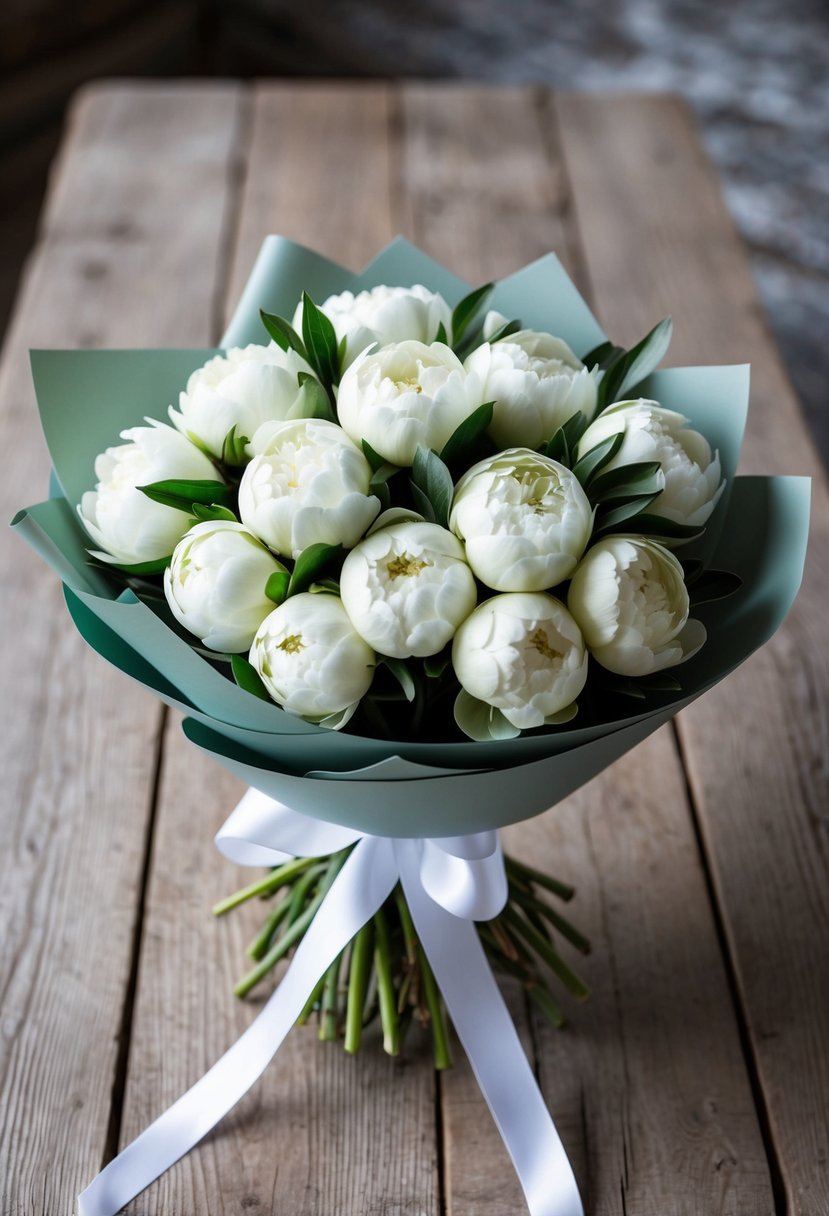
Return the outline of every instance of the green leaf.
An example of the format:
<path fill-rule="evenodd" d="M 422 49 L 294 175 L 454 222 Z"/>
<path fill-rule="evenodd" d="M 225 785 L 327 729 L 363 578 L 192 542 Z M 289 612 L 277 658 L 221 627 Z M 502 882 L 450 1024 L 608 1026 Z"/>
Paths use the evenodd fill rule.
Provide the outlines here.
<path fill-rule="evenodd" d="M 130 564 L 119 564 L 112 562 L 101 563 L 95 562 L 107 569 L 115 569 L 131 575 L 142 576 L 148 576 L 163 573 L 171 563 L 172 555 L 142 563 Z"/>
<path fill-rule="evenodd" d="M 672 330 L 672 319 L 668 317 L 659 323 L 637 344 L 610 364 L 598 387 L 600 408 L 622 399 L 627 392 L 647 377 L 661 362 L 669 346 Z"/>
<path fill-rule="evenodd" d="M 439 343 L 448 344 L 448 336 L 443 322 L 441 321 L 438 326 L 438 328 L 433 341 Z"/>
<path fill-rule="evenodd" d="M 296 560 L 293 572 L 290 577 L 287 595 L 293 595 L 305 590 L 321 570 L 343 552 L 342 546 L 319 543 L 310 546 L 303 551 Z"/>
<path fill-rule="evenodd" d="M 522 732 L 509 722 L 500 710 L 473 697 L 462 688 L 455 701 L 454 710 L 455 721 L 462 732 L 474 740 L 484 742 L 494 740 L 515 738 Z"/>
<path fill-rule="evenodd" d="M 221 458 L 222 463 L 236 466 L 246 464 L 249 458 L 245 449 L 250 440 L 247 436 L 236 436 L 236 428 L 235 424 L 230 429 L 224 439 L 222 447 Z"/>
<path fill-rule="evenodd" d="M 684 543 L 699 537 L 704 533 L 704 527 L 684 525 L 658 515 L 645 513 L 637 518 L 636 528 L 637 532 L 658 539 L 662 538 Z"/>
<path fill-rule="evenodd" d="M 452 318 L 452 326 L 453 348 L 457 350 L 471 322 L 491 294 L 495 284 L 489 283 L 471 292 L 458 303 L 453 311 Z"/>
<path fill-rule="evenodd" d="M 494 344 L 520 331 L 522 323 L 518 320 L 511 320 L 505 322 L 494 331 L 486 340 L 489 344 Z"/>
<path fill-rule="evenodd" d="M 150 499 L 160 503 L 189 513 L 194 503 L 199 503 L 210 506 L 217 505 L 228 505 L 232 500 L 231 488 L 222 482 L 211 480 L 186 480 L 168 479 L 142 486 L 136 487 Z"/>
<path fill-rule="evenodd" d="M 284 350 L 293 350 L 307 361 L 307 353 L 305 345 L 290 323 L 282 317 L 260 310 L 260 317 L 266 330 L 271 338 Z"/>
<path fill-rule="evenodd" d="M 330 399 L 323 386 L 316 376 L 306 372 L 300 371 L 297 376 L 300 392 L 297 404 L 298 411 L 297 416 L 303 418 L 319 418 L 334 422 L 335 418 Z"/>
<path fill-rule="evenodd" d="M 600 513 L 597 517 L 594 533 L 596 535 L 619 529 L 624 524 L 638 516 L 649 507 L 658 494 L 646 494 L 631 499 Z M 637 533 L 643 531 L 637 518 L 634 527 Z"/>
<path fill-rule="evenodd" d="M 450 663 L 451 657 L 449 650 L 444 650 L 437 654 L 425 658 L 423 664 L 425 675 L 430 679 L 438 679 L 443 675 Z"/>
<path fill-rule="evenodd" d="M 224 520 L 238 523 L 239 521 L 236 515 L 228 508 L 221 506 L 207 506 L 198 503 L 194 503 L 191 508 L 192 515 L 200 522 L 207 522 L 220 520 Z"/>
<path fill-rule="evenodd" d="M 721 599 L 734 594 L 742 585 L 743 580 L 733 572 L 716 570 L 708 570 L 701 574 L 688 585 L 689 598 L 692 606 Z"/>
<path fill-rule="evenodd" d="M 244 690 L 266 701 L 272 701 L 257 671 L 244 656 L 233 654 L 231 658 L 231 667 L 233 676 L 237 685 Z"/>
<path fill-rule="evenodd" d="M 440 459 L 447 464 L 461 457 L 489 427 L 493 416 L 494 400 L 481 405 L 460 424 L 451 435 L 444 446 L 440 454 Z"/>
<path fill-rule="evenodd" d="M 441 458 L 433 451 L 419 445 L 416 451 L 412 468 L 411 486 L 419 509 L 428 503 L 435 522 L 444 527 L 448 527 L 448 518 L 454 492 L 454 485 L 450 472 Z"/>
<path fill-rule="evenodd" d="M 340 590 L 339 582 L 332 578 L 324 578 L 309 585 L 308 591 L 313 594 L 333 594 L 339 596 Z"/>
<path fill-rule="evenodd" d="M 328 389 L 339 381 L 339 366 L 338 345 L 335 330 L 330 320 L 314 303 L 308 293 L 303 292 L 302 336 L 307 352 L 308 361 L 316 372 L 323 386 Z"/>
<path fill-rule="evenodd" d="M 624 431 L 622 430 L 615 435 L 609 437 L 586 452 L 573 467 L 573 472 L 582 485 L 586 489 L 590 481 L 613 457 L 621 446 L 624 436 Z"/>
<path fill-rule="evenodd" d="M 362 450 L 368 461 L 373 473 L 377 472 L 386 462 L 384 457 L 378 454 L 366 440 L 362 438 L 361 443 Z"/>
<path fill-rule="evenodd" d="M 416 693 L 415 682 L 405 662 L 395 658 L 385 656 L 379 661 L 388 668 L 400 685 L 406 699 L 410 703 L 414 701 Z"/>
<path fill-rule="evenodd" d="M 606 368 L 624 354 L 625 350 L 609 341 L 604 341 L 580 358 L 587 368 L 591 369 L 597 365 L 601 368 Z"/>
<path fill-rule="evenodd" d="M 388 509 L 391 504 L 391 494 L 387 483 L 391 477 L 400 471 L 400 467 L 385 461 L 373 474 L 369 482 L 369 494 L 377 497 L 380 501 L 382 510 Z"/>
<path fill-rule="evenodd" d="M 589 496 L 592 503 L 601 503 L 660 493 L 664 487 L 660 461 L 646 461 L 625 465 L 600 473 L 591 480 Z"/>
<path fill-rule="evenodd" d="M 540 449 L 542 454 L 571 468 L 575 455 L 577 445 L 587 426 L 587 420 L 580 410 L 560 426 L 549 441 Z"/>
<path fill-rule="evenodd" d="M 291 575 L 286 571 L 274 571 L 269 577 L 266 583 L 265 590 L 265 596 L 278 605 L 287 598 Z"/>

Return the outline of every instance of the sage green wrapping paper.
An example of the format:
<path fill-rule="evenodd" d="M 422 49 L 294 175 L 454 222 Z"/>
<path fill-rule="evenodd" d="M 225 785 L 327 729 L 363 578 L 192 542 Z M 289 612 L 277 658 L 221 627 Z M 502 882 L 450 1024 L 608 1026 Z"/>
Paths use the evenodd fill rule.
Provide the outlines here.
<path fill-rule="evenodd" d="M 701 540 L 681 551 L 739 574 L 744 584 L 737 594 L 694 611 L 708 628 L 708 642 L 698 655 L 678 669 L 682 693 L 653 693 L 622 716 L 598 715 L 553 731 L 494 742 L 396 743 L 327 730 L 300 720 L 238 688 L 220 669 L 193 650 L 161 602 L 152 605 L 117 587 L 87 557 L 89 542 L 76 515 L 82 493 L 94 484 L 94 457 L 116 441 L 120 431 L 150 418 L 165 421 L 189 374 L 218 350 L 35 351 L 31 358 L 41 419 L 60 491 L 56 497 L 20 513 L 12 523 L 64 581 L 68 608 L 83 638 L 106 659 L 187 715 L 186 734 L 250 784 L 308 814 L 389 836 L 441 836 L 480 831 L 539 813 L 597 774 L 744 660 L 773 634 L 791 605 L 801 580 L 808 524 L 809 484 L 805 478 L 734 478 L 748 409 L 748 367 L 674 368 L 653 372 L 636 391 L 686 415 L 719 451 L 728 485 Z M 470 288 L 409 243 L 398 238 L 357 276 L 282 237 L 267 238 L 220 349 L 267 340 L 258 315 L 260 307 L 291 317 L 303 289 L 319 301 L 332 292 L 420 282 L 456 303 Z M 529 327 L 556 332 L 580 355 L 604 340 L 602 329 L 552 254 L 496 284 L 491 306 Z"/>

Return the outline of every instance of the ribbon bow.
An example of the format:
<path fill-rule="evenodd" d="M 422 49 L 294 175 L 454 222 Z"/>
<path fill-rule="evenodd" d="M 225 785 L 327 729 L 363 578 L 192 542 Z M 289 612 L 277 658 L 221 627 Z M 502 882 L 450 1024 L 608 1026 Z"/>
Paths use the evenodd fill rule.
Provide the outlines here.
<path fill-rule="evenodd" d="M 480 944 L 474 921 L 494 918 L 507 902 L 507 882 L 497 833 L 491 831 L 460 837 L 428 840 L 382 838 L 308 818 L 254 790 L 248 791 L 216 836 L 216 845 L 227 858 L 242 865 L 274 866 L 296 857 L 320 856 L 355 845 L 298 947 L 289 969 L 253 1024 L 202 1078 L 99 1173 L 78 1199 L 79 1216 L 113 1216 L 207 1134 L 259 1078 L 301 1013 L 319 979 L 400 882 L 422 947 L 435 975 L 450 1016 L 515 1167 L 532 1216 L 584 1216 L 573 1172 Z"/>

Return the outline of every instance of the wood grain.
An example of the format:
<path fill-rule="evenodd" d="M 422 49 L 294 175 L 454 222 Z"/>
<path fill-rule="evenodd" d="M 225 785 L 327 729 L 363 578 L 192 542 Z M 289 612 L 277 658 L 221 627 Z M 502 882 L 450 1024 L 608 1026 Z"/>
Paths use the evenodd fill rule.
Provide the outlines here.
<path fill-rule="evenodd" d="M 724 209 L 714 175 L 703 156 L 688 111 L 677 102 L 640 98 L 594 99 L 571 96 L 558 100 L 557 111 L 589 273 L 600 316 L 614 333 L 629 338 L 669 310 L 674 314 L 676 339 L 671 362 L 751 361 L 751 407 L 742 467 L 746 472 L 807 473 L 813 477 L 813 521 L 806 577 L 793 611 L 772 643 L 679 718 L 679 731 L 766 1111 L 789 1212 L 811 1214 L 829 1208 L 829 849 L 829 654 L 825 642 L 826 605 L 829 600 L 829 505 L 825 477 L 762 316 L 743 250 Z M 608 175 L 614 183 L 612 198 L 601 188 Z M 626 247 L 643 250 L 640 258 L 629 258 Z"/>
<path fill-rule="evenodd" d="M 4 1213 L 48 1216 L 71 1209 L 75 1195 L 103 1163 L 119 1066 L 119 1050 L 146 847 L 161 713 L 155 700 L 133 688 L 86 649 L 67 617 L 55 578 L 6 528 L 0 534 L 4 695 L 0 702 L 3 784 L 0 883 L 2 1038 L 0 1045 L 0 1154 Z M 129 137 L 125 116 L 139 128 L 142 102 L 134 92 L 110 89 L 87 92 L 75 109 L 61 165 L 54 178 L 42 240 L 32 258 L 7 342 L 0 375 L 0 443 L 6 456 L 2 486 L 3 516 L 46 495 L 48 459 L 37 422 L 27 355 L 28 346 L 128 345 L 137 341 L 191 341 L 210 321 L 210 285 L 222 234 L 223 162 L 233 133 L 233 94 L 223 124 L 216 113 L 201 114 L 198 93 L 190 93 L 188 130 L 213 150 L 191 169 L 195 202 L 173 211 L 161 188 L 180 150 L 158 148 L 133 198 L 122 196 L 113 212 L 144 234 L 133 242 L 80 218 L 95 205 L 104 214 L 112 163 Z M 192 275 L 176 294 L 159 290 L 159 265 L 188 249 Z M 85 157 L 82 175 L 64 171 L 93 141 L 98 155 Z"/>
<path fill-rule="evenodd" d="M 588 970 L 596 993 L 589 1005 L 572 1009 L 572 1025 L 555 1034 L 537 1022 L 538 1064 L 547 1099 L 593 1213 L 707 1212 L 758 1213 L 774 1210 L 762 1143 L 696 847 L 680 763 L 669 733 L 664 732 L 543 819 L 512 828 L 506 838 L 518 850 L 578 887 L 573 917 L 585 923 L 595 946 Z M 548 97 L 532 89 L 502 91 L 426 86 L 404 91 L 405 174 L 400 192 L 410 199 L 414 230 L 426 250 L 473 282 L 508 273 L 553 248 L 584 287 L 584 259 L 573 213 L 578 214 L 579 197 L 572 198 Z M 442 1080 L 450 1212 L 500 1216 L 520 1208 L 520 1194 L 466 1064 Z M 443 167 L 427 176 L 426 163 Z M 617 914 L 606 923 L 608 903 Z"/>
<path fill-rule="evenodd" d="M 172 1216 L 185 1213 L 290 1212 L 292 1216 L 359 1216 L 363 1213 L 437 1215 L 439 1191 L 435 1121 L 435 1082 L 426 1043 L 413 1037 L 414 1054 L 401 1063 L 385 1057 L 374 1035 L 357 1058 L 347 1057 L 339 1045 L 319 1044 L 311 1026 L 295 1029 L 259 1083 L 210 1137 L 126 1210 L 138 1216 L 149 1203 Z M 168 733 L 135 1013 L 122 1136 L 125 1144 L 206 1071 L 252 1019 L 260 1003 L 241 1003 L 232 994 L 233 985 L 245 968 L 244 946 L 261 924 L 262 906 L 244 908 L 216 925 L 208 909 L 222 895 L 251 880 L 250 874 L 230 866 L 216 851 L 211 837 L 243 792 L 172 728 Z M 392 235 L 388 191 L 360 191 L 358 181 L 380 181 L 385 175 L 389 147 L 377 127 L 376 104 L 383 110 L 383 90 L 352 90 L 263 87 L 254 92 L 252 143 L 238 215 L 239 231 L 229 304 L 247 275 L 261 239 L 269 231 L 284 231 L 281 206 L 293 237 L 357 265 L 375 253 L 375 234 Z M 340 251 L 330 245 L 331 199 L 337 193 L 340 231 L 348 234 Z M 301 183 L 294 196 L 289 183 Z"/>

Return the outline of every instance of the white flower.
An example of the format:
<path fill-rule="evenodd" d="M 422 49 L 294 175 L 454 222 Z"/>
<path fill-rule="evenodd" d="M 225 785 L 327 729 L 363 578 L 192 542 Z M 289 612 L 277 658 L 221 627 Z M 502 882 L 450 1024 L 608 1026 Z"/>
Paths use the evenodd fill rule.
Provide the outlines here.
<path fill-rule="evenodd" d="M 341 573 L 340 590 L 344 605 L 360 634 L 381 654 L 398 658 L 433 655 L 443 648 L 475 606 L 476 590 L 473 576 L 465 560 L 462 544 L 451 533 L 435 524 L 423 522 L 405 522 L 374 532 L 348 554 Z"/>
<path fill-rule="evenodd" d="M 659 461 L 664 479 L 664 489 L 648 508 L 648 512 L 688 526 L 702 526 L 707 521 L 724 488 L 718 452 L 712 456 L 710 445 L 702 435 L 688 426 L 688 419 L 676 412 L 663 408 L 655 401 L 641 399 L 615 403 L 603 411 L 587 429 L 577 446 L 579 458 L 605 440 L 619 433 L 624 435 L 620 448 L 602 470 L 609 470 L 633 463 Z"/>
<path fill-rule="evenodd" d="M 580 484 L 571 471 L 554 460 L 524 448 L 513 448 L 478 463 L 465 473 L 456 486 L 449 526 L 465 543 L 467 560 L 477 577 L 488 586 L 498 591 L 538 591 L 553 587 L 569 577 L 586 547 L 592 530 L 593 510 Z"/>
<path fill-rule="evenodd" d="M 548 594 L 537 592 L 498 595 L 480 604 L 458 630 L 453 644 L 452 663 L 460 685 L 473 697 L 500 710 L 511 724 L 520 730 L 536 728 L 557 718 L 571 707 L 582 690 L 587 679 L 587 655 L 583 639 L 575 620 L 561 602 Z"/>
<path fill-rule="evenodd" d="M 84 492 L 78 511 L 84 527 L 104 552 L 95 555 L 103 560 L 125 565 L 139 564 L 168 557 L 192 521 L 189 513 L 153 501 L 137 488 L 159 481 L 175 479 L 192 480 L 218 480 L 215 468 L 209 459 L 177 431 L 149 418 L 150 425 L 131 428 L 120 433 L 128 442 L 108 449 L 95 459 L 95 474 L 98 480 L 95 490 Z"/>
<path fill-rule="evenodd" d="M 705 630 L 700 622 L 688 619 L 689 600 L 680 563 L 672 553 L 654 541 L 644 537 L 613 535 L 597 542 L 586 554 L 572 578 L 567 604 L 581 628 L 590 651 L 602 666 L 615 673 L 632 677 L 643 676 L 680 663 L 697 651 L 705 641 Z"/>
<path fill-rule="evenodd" d="M 375 663 L 375 654 L 355 630 L 340 600 L 334 595 L 303 593 L 289 598 L 268 615 L 256 633 L 249 656 L 271 697 L 289 712 L 313 722 L 323 722 L 336 728 L 344 726 L 371 684 Z"/>
<path fill-rule="evenodd" d="M 521 446 L 537 448 L 550 439 L 559 427 L 579 411 L 590 420 L 596 408 L 596 377 L 576 356 L 564 341 L 549 334 L 523 330 L 491 345 L 487 341 L 468 356 L 464 367 L 482 381 L 482 400 L 495 402 L 489 433 L 498 447 Z"/>
<path fill-rule="evenodd" d="M 364 455 L 349 439 L 341 428 L 325 420 L 309 419 L 283 423 L 273 433 L 263 453 L 255 457 L 245 469 L 239 489 L 239 509 L 242 521 L 257 537 L 277 552 L 296 557 L 309 545 L 320 542 L 332 545 L 354 546 L 380 510 L 380 500 L 368 494 L 371 469 Z"/>
<path fill-rule="evenodd" d="M 229 519 L 197 523 L 178 543 L 164 577 L 165 596 L 175 618 L 210 649 L 238 653 L 247 651 L 260 624 L 273 609 L 273 603 L 264 593 L 269 576 L 286 568 L 241 524 Z"/>
<path fill-rule="evenodd" d="M 363 352 L 343 375 L 338 392 L 337 407 L 341 425 L 356 444 L 365 439 L 378 454 L 391 463 L 411 467 L 418 445 L 440 451 L 455 429 L 484 402 L 479 376 L 468 373 L 449 347 L 441 343 L 426 345 L 418 341 L 404 341 L 386 347 L 375 353 Z"/>
<path fill-rule="evenodd" d="M 392 287 L 381 285 L 354 295 L 348 291 L 328 297 L 319 308 L 333 323 L 338 342 L 346 338 L 344 366 L 348 366 L 366 347 L 376 344 L 380 347 L 409 339 L 428 344 L 434 340 L 442 323 L 449 341 L 451 337 L 451 310 L 443 297 L 420 285 L 409 287 Z M 301 302 L 294 315 L 294 327 L 301 333 L 303 307 Z"/>
<path fill-rule="evenodd" d="M 171 406 L 168 413 L 174 424 L 183 434 L 218 458 L 222 456 L 223 443 L 231 428 L 235 427 L 235 437 L 251 440 L 262 423 L 310 416 L 314 409 L 314 395 L 310 389 L 299 384 L 299 373 L 312 374 L 312 369 L 295 351 L 283 351 L 275 342 L 267 346 L 255 345 L 230 349 L 225 356 L 217 355 L 190 375 L 186 389 L 180 395 L 178 412 Z"/>

